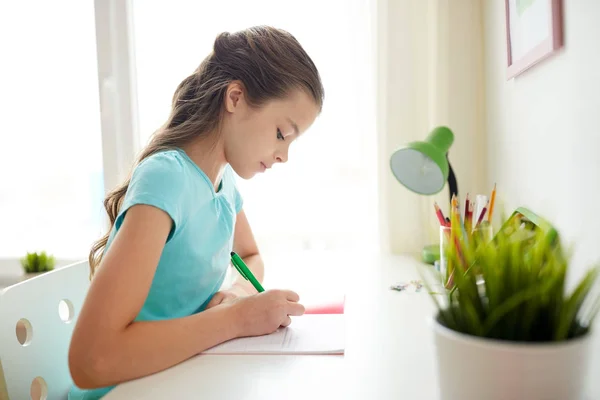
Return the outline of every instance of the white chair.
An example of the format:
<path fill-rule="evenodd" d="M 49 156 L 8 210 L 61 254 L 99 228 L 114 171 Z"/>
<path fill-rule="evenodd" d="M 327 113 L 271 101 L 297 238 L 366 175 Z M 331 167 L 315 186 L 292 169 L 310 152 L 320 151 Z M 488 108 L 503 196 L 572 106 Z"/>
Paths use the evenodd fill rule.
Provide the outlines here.
<path fill-rule="evenodd" d="M 68 349 L 73 328 L 89 287 L 89 262 L 80 262 L 51 271 L 4 289 L 0 294 L 0 398 L 17 399 L 66 399 L 72 381 L 68 366 Z"/>

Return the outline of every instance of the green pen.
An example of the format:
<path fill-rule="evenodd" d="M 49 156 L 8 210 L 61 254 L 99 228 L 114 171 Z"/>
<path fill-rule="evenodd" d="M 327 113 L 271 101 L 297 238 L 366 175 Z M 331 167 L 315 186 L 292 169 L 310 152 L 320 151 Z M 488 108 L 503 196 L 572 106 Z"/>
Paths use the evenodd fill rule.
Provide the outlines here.
<path fill-rule="evenodd" d="M 232 263 L 238 271 L 242 277 L 251 282 L 252 284 L 258 292 L 264 292 L 264 289 L 255 277 L 239 255 L 232 251 L 231 254 Z"/>

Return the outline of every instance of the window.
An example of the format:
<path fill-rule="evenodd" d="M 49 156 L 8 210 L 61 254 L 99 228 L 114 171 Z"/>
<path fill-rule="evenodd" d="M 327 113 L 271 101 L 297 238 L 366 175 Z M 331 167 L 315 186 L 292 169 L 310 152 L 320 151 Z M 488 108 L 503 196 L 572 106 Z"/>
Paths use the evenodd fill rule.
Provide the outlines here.
<path fill-rule="evenodd" d="M 371 27 L 371 3 L 366 0 L 333 0 L 275 1 L 271 0 L 215 2 L 182 1 L 152 2 L 136 0 L 133 4 L 134 31 L 141 143 L 145 144 L 150 136 L 167 118 L 173 93 L 179 81 L 192 72 L 211 49 L 216 35 L 223 31 L 234 31 L 254 25 L 267 24 L 288 30 L 299 40 L 319 68 L 326 90 L 324 110 L 311 129 L 292 146 L 289 162 L 249 181 L 237 180 L 245 202 L 245 209 L 263 251 L 318 249 L 340 249 L 375 248 L 377 244 L 376 151 L 375 111 L 372 78 L 374 72 Z"/>
<path fill-rule="evenodd" d="M 309 132 L 291 147 L 290 162 L 250 181 L 237 180 L 245 200 L 245 208 L 263 251 L 373 248 L 377 244 L 376 145 L 371 18 L 372 0 L 313 0 L 280 2 L 271 0 L 216 2 L 184 0 L 169 2 L 132 1 L 130 11 L 128 3 L 66 1 L 36 4 L 36 13 L 32 13 L 28 2 L 12 2 L 0 5 L 0 35 L 15 39 L 3 41 L 3 51 L 11 60 L 0 65 L 0 99 L 3 104 L 0 157 L 0 258 L 19 258 L 27 251 L 46 250 L 60 259 L 85 259 L 92 242 L 105 232 L 104 181 L 111 188 L 129 168 L 135 148 L 146 143 L 149 137 L 167 118 L 173 91 L 182 78 L 189 74 L 210 51 L 217 33 L 238 30 L 253 25 L 268 24 L 288 30 L 297 37 L 318 66 L 326 89 L 325 109 Z M 99 98 L 112 93 L 112 112 L 106 113 L 107 127 L 101 129 Z M 135 56 L 135 76 L 128 76 L 126 57 Z M 124 86 L 134 89 L 137 99 L 121 95 Z M 116 92 L 98 93 L 99 81 Z M 95 25 L 100 19 L 102 31 L 98 39 Z M 96 40 L 102 45 L 98 60 Z M 133 31 L 127 25 L 131 11 Z M 102 61 L 102 71 L 99 77 L 98 61 Z M 111 32 L 103 28 L 110 21 Z"/>
<path fill-rule="evenodd" d="M 23 256 L 26 251 L 47 251 L 62 259 L 78 259 L 87 257 L 92 241 L 100 236 L 103 230 L 102 199 L 104 195 L 96 49 L 93 1 L 71 1 L 62 2 L 35 2 L 35 13 L 30 2 L 3 2 L 0 8 L 0 36 L 6 39 L 2 41 L 3 62 L 0 66 L 0 101 L 2 105 L 2 124 L 0 129 L 0 258 L 14 258 Z"/>

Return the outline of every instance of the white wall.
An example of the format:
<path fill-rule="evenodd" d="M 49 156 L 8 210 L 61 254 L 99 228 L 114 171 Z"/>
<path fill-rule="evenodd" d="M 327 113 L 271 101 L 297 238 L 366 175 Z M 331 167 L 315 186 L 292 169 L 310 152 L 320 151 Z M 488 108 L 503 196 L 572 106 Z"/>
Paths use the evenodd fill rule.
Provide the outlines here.
<path fill-rule="evenodd" d="M 600 144 L 600 48 L 598 42 L 600 35 L 600 1 L 585 0 L 564 1 L 565 47 L 561 53 L 549 59 L 513 80 L 506 80 L 506 49 L 504 1 L 484 0 L 484 42 L 487 124 L 487 161 L 488 183 L 497 182 L 499 195 L 506 203 L 506 210 L 510 211 L 517 206 L 526 206 L 548 218 L 561 232 L 565 241 L 575 245 L 574 265 L 578 275 L 593 262 L 600 259 Z"/>

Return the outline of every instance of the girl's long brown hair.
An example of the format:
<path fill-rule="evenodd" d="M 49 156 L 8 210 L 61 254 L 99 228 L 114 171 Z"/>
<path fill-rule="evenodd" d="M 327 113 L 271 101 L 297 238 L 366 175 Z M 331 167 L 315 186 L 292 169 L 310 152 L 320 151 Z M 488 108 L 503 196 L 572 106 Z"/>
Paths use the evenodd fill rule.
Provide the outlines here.
<path fill-rule="evenodd" d="M 137 158 L 134 167 L 146 158 L 160 151 L 181 147 L 204 134 L 215 131 L 218 127 L 222 114 L 223 102 L 228 85 L 233 81 L 240 81 L 246 89 L 245 98 L 251 106 L 258 107 L 270 100 L 283 98 L 294 89 L 302 89 L 311 96 L 321 110 L 323 102 L 324 91 L 318 71 L 311 59 L 293 36 L 286 31 L 266 26 L 257 26 L 239 32 L 219 34 L 214 43 L 213 50 L 202 62 L 196 70 L 179 84 L 173 96 L 171 112 L 165 124 L 154 133 L 150 141 Z M 130 182 L 130 178 L 109 193 L 104 201 L 104 206 L 109 217 L 111 230 L 115 222 Z M 89 255 L 90 279 L 101 262 L 109 236 L 110 231 L 93 244 Z"/>

